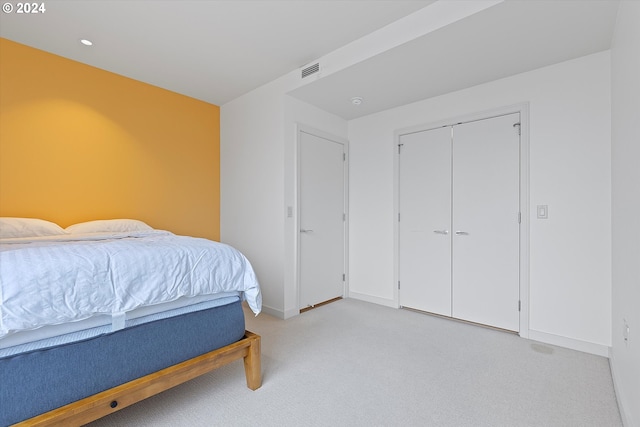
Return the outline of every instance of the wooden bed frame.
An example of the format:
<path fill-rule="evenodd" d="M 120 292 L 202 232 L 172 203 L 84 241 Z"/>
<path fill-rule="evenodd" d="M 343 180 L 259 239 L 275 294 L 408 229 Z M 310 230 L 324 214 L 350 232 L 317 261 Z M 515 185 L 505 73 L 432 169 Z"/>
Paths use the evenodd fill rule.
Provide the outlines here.
<path fill-rule="evenodd" d="M 103 417 L 194 378 L 209 372 L 243 357 L 247 387 L 254 391 L 261 386 L 260 336 L 246 330 L 244 337 L 239 341 L 129 382 L 18 423 L 14 426 L 51 426 L 55 425 L 80 426 Z"/>

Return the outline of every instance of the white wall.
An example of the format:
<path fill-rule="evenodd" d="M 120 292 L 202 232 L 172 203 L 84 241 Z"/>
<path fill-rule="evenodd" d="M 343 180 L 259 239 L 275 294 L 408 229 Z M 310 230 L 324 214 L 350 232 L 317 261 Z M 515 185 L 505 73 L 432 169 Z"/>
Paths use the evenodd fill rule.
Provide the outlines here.
<path fill-rule="evenodd" d="M 394 204 L 393 163 L 395 130 L 528 101 L 530 106 L 530 338 L 606 355 L 611 341 L 611 276 L 610 253 L 611 248 L 610 111 L 610 55 L 607 51 L 364 117 L 349 122 L 350 158 L 350 296 L 396 306 L 394 298 L 393 208 Z M 535 205 L 549 205 L 549 220 L 535 219 Z"/>
<path fill-rule="evenodd" d="M 611 365 L 620 408 L 626 426 L 640 426 L 640 340 L 640 151 L 640 2 L 622 1 L 620 6 L 612 50 L 612 203 L 613 225 L 612 234 L 613 300 Z M 628 322 L 630 332 L 628 344 L 623 339 L 623 318 Z"/>
<path fill-rule="evenodd" d="M 640 401 L 640 283 L 640 222 L 640 199 L 637 195 L 640 186 L 639 99 L 640 3 L 622 0 L 612 53 L 604 52 L 365 117 L 346 123 L 338 118 L 285 95 L 302 83 L 290 73 L 221 107 L 221 240 L 235 245 L 247 255 L 255 267 L 263 290 L 265 312 L 284 318 L 297 313 L 297 293 L 295 275 L 296 223 L 285 215 L 287 206 L 296 206 L 295 169 L 295 122 L 299 122 L 350 140 L 350 246 L 349 285 L 352 296 L 394 307 L 394 238 L 393 131 L 402 128 L 530 101 L 530 288 L 530 321 L 531 337 L 600 354 L 611 344 L 611 363 L 618 397 L 627 426 L 640 425 L 640 406 L 630 403 Z M 549 204 L 549 220 L 535 219 L 535 205 Z M 621 335 L 623 317 L 630 324 L 630 343 L 625 344 Z"/>
<path fill-rule="evenodd" d="M 283 98 L 282 94 L 284 81 L 275 81 L 221 106 L 221 225 L 221 241 L 233 245 L 245 254 L 255 269 L 263 293 L 263 311 L 283 311 L 284 255 L 284 244 L 283 240 L 284 220 L 282 209 L 284 202 L 284 175 Z"/>
<path fill-rule="evenodd" d="M 221 241 L 233 245 L 243 252 L 253 265 L 262 288 L 264 312 L 282 318 L 287 318 L 298 313 L 296 269 L 297 213 L 296 180 L 296 123 L 301 123 L 346 139 L 347 121 L 286 95 L 287 92 L 299 84 L 298 73 L 291 73 L 246 94 L 222 106 L 221 113 Z M 293 209 L 293 217 L 287 217 L 287 209 L 290 205 Z"/>

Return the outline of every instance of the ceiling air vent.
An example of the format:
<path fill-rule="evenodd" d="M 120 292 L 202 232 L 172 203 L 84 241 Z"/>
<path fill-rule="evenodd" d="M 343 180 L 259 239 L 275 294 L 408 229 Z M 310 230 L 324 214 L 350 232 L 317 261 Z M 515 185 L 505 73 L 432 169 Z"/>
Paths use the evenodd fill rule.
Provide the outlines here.
<path fill-rule="evenodd" d="M 302 69 L 301 73 L 301 77 L 304 78 L 316 73 L 319 72 L 320 68 L 320 63 L 316 63 L 314 64 Z"/>

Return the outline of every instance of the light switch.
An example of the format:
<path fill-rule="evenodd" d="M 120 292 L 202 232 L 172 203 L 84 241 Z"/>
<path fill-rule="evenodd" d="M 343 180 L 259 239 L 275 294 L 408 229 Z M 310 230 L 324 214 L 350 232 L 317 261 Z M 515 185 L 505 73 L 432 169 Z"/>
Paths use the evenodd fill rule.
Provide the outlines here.
<path fill-rule="evenodd" d="M 547 219 L 548 217 L 548 205 L 537 205 L 537 218 L 540 219 Z"/>

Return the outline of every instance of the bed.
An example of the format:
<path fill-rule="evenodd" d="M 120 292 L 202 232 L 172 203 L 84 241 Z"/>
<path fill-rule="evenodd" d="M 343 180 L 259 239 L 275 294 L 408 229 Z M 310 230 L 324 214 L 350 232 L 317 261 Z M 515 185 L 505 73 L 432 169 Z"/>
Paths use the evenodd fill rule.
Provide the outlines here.
<path fill-rule="evenodd" d="M 257 315 L 261 309 L 260 288 L 250 263 L 239 251 L 225 244 L 154 229 L 140 221 L 130 219 L 91 221 L 64 228 L 47 221 L 28 218 L 0 218 L 0 425 L 82 425 L 236 360 L 243 359 L 247 386 L 254 391 L 261 386 L 260 357 L 260 336 L 245 330 L 243 303 Z"/>

